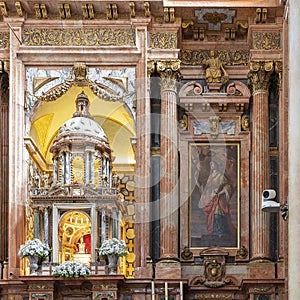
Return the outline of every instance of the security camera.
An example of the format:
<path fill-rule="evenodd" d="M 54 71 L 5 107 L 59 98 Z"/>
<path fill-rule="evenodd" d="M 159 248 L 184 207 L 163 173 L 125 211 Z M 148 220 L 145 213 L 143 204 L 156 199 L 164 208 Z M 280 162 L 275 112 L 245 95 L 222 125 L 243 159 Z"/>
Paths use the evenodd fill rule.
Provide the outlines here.
<path fill-rule="evenodd" d="M 276 202 L 277 201 L 273 199 L 276 197 L 276 191 L 272 189 L 267 189 L 262 192 L 262 210 L 265 212 L 278 212 L 280 209 L 280 203 Z"/>

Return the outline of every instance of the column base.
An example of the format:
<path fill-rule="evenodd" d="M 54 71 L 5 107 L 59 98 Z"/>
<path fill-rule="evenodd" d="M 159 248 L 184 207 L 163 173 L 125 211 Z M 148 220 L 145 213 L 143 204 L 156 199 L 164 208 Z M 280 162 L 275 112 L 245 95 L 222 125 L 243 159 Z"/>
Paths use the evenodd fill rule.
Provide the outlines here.
<path fill-rule="evenodd" d="M 135 267 L 134 274 L 136 275 L 133 277 L 138 278 L 152 278 L 152 276 L 153 270 L 152 265 L 148 265 L 150 266 L 140 267 Z"/>
<path fill-rule="evenodd" d="M 158 279 L 180 279 L 181 277 L 181 265 L 177 257 L 173 259 L 169 257 L 167 258 L 162 258 L 156 263 L 155 272 L 155 278 Z"/>
<path fill-rule="evenodd" d="M 269 260 L 260 261 L 256 260 L 257 261 L 251 261 L 249 265 L 248 272 L 248 277 L 252 279 L 260 279 L 275 278 L 275 267 L 274 263 Z"/>

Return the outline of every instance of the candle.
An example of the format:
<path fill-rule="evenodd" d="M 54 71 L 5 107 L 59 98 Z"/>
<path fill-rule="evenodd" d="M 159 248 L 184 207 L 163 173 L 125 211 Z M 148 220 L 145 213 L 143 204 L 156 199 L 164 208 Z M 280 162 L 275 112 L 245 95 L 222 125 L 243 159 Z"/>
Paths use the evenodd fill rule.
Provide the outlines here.
<path fill-rule="evenodd" d="M 151 299 L 154 300 L 155 300 L 155 288 L 154 281 L 152 281 L 151 284 L 151 296 L 152 294 Z"/>
<path fill-rule="evenodd" d="M 184 282 L 180 281 L 180 300 L 183 300 L 183 283 Z"/>
<path fill-rule="evenodd" d="M 168 284 L 169 283 L 165 282 L 165 300 L 168 300 Z"/>

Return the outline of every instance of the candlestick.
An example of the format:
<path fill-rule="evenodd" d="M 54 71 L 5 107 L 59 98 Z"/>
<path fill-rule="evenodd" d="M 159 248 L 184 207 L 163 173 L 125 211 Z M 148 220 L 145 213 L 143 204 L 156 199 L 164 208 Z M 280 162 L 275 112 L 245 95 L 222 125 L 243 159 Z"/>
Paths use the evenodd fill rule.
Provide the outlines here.
<path fill-rule="evenodd" d="M 168 300 L 168 284 L 169 283 L 165 282 L 165 300 Z"/>
<path fill-rule="evenodd" d="M 155 300 L 155 288 L 154 281 L 152 281 L 151 284 L 151 299 L 154 300 Z"/>
<path fill-rule="evenodd" d="M 180 300 L 183 300 L 183 283 L 184 282 L 180 281 Z"/>

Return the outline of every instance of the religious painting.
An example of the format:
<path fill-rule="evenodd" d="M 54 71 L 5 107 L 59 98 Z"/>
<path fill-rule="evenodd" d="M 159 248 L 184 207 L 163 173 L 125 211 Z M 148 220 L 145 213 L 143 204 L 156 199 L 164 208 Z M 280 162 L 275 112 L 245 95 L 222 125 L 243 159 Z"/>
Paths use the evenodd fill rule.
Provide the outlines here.
<path fill-rule="evenodd" d="M 240 193 L 239 175 L 240 169 L 240 160 L 239 155 L 241 146 L 237 143 L 191 143 L 189 148 L 190 196 L 190 200 L 189 204 L 190 210 L 190 248 L 214 247 L 235 248 L 239 246 L 239 225 L 240 207 L 239 203 Z"/>

